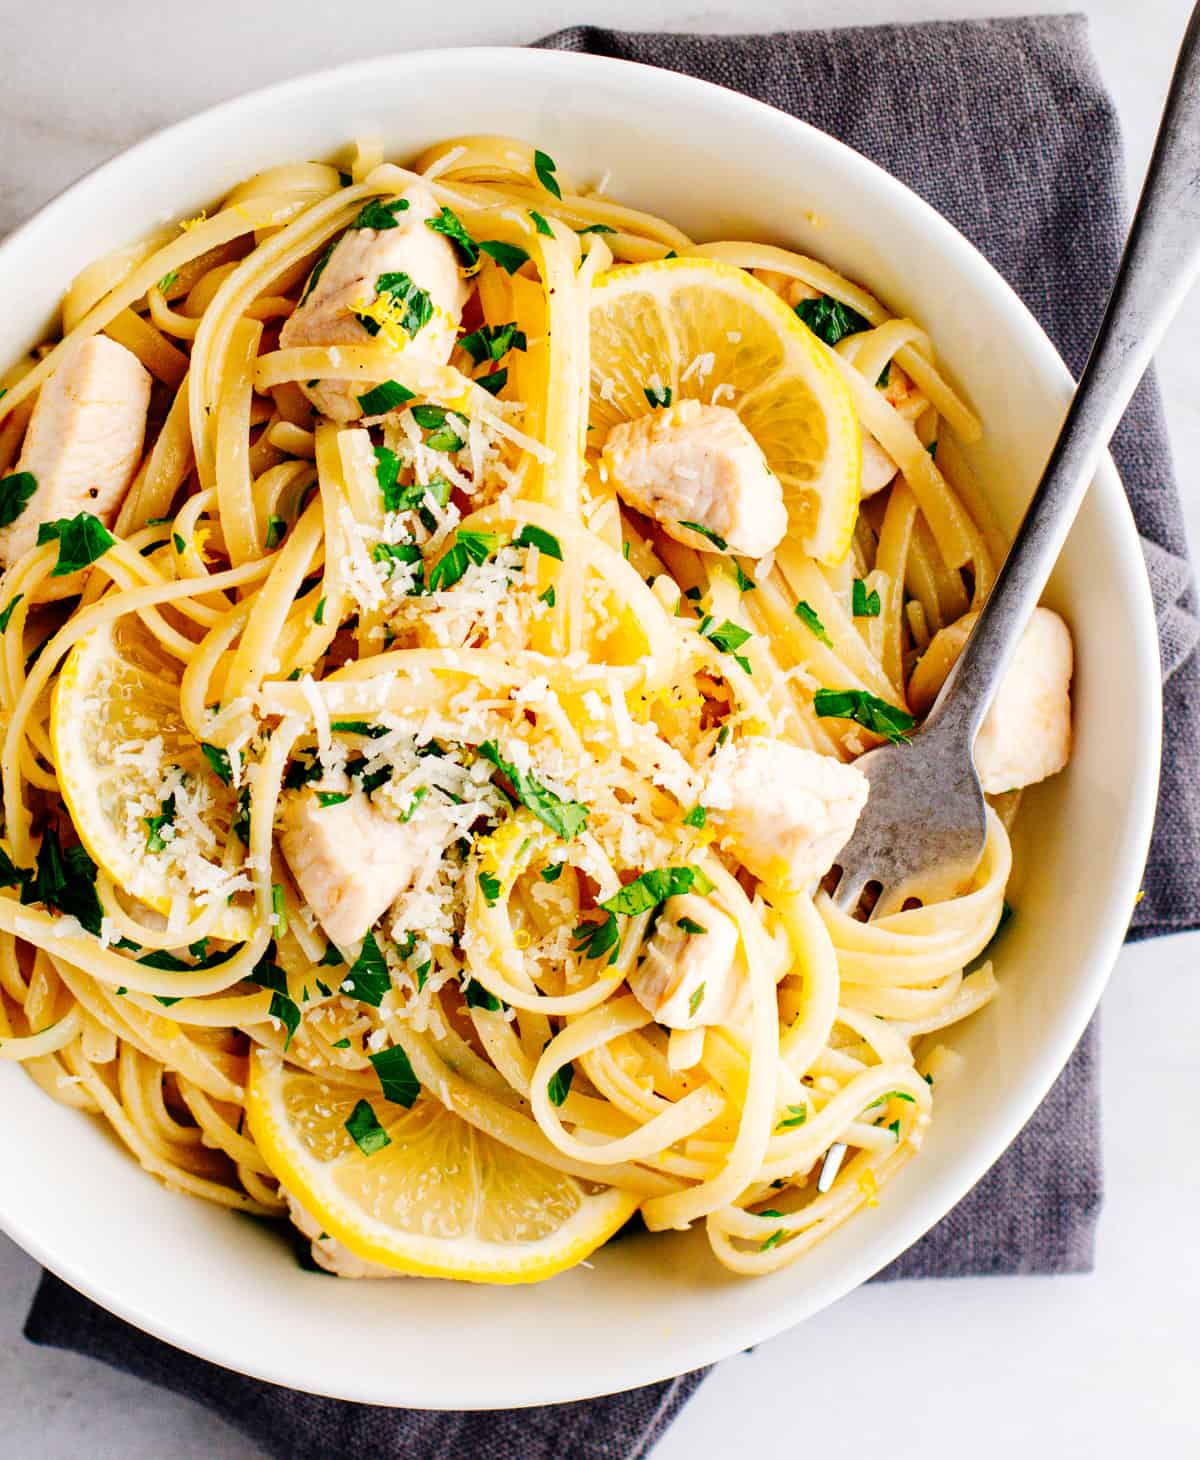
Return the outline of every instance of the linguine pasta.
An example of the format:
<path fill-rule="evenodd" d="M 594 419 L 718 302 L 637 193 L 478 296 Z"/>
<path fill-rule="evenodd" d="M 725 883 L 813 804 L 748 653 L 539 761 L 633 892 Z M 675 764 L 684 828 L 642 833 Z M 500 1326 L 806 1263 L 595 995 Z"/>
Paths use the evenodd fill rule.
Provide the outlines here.
<path fill-rule="evenodd" d="M 571 1181 L 571 1192 L 626 1191 L 653 1232 L 704 1222 L 715 1257 L 744 1275 L 783 1267 L 864 1206 L 919 1148 L 953 1061 L 941 1033 L 988 1002 L 997 985 L 983 951 L 1001 922 L 1015 795 L 993 798 L 987 849 L 971 882 L 953 899 L 856 917 L 838 911 L 816 883 L 744 864 L 736 827 L 713 812 L 712 766 L 754 736 L 848 762 L 926 710 L 962 642 L 946 632 L 983 603 L 1002 545 L 961 450 L 980 426 L 941 372 L 926 332 L 817 260 L 753 241 L 696 244 L 669 223 L 572 185 L 544 155 L 510 139 L 467 137 L 433 148 L 405 168 L 360 145 L 349 173 L 318 162 L 274 167 L 244 182 L 198 218 L 120 250 L 83 271 L 63 296 L 62 333 L 0 375 L 0 476 L 11 485 L 34 402 L 72 349 L 99 332 L 130 350 L 154 380 L 144 453 L 113 521 L 56 524 L 10 564 L 0 586 L 4 836 L 0 906 L 0 1059 L 19 1060 L 48 1095 L 104 1119 L 145 1169 L 178 1190 L 261 1216 L 293 1213 L 333 1267 L 345 1254 L 408 1271 L 318 1211 L 246 1119 L 254 1061 L 288 1085 L 298 1127 L 323 1099 L 337 1105 L 336 1150 L 382 1171 L 421 1112 L 450 1112 L 499 1154 Z M 819 561 L 794 530 L 759 560 L 673 537 L 616 493 L 601 447 L 632 406 L 597 365 L 588 318 L 614 269 L 667 259 L 744 272 L 811 325 L 821 369 L 898 475 L 858 505 L 842 560 Z M 414 293 L 363 297 L 356 342 L 287 344 L 279 338 L 333 244 L 364 215 L 423 180 L 454 224 L 466 311 L 448 364 L 407 355 Z M 283 847 L 289 804 L 304 796 L 319 815 L 345 815 L 344 877 L 365 877 L 348 809 L 364 804 L 420 850 L 414 876 L 363 937 L 343 947 L 329 936 Z M 728 1006 L 717 1021 L 661 1023 L 633 989 L 669 899 L 704 897 L 737 932 Z M 685 350 L 669 378 L 643 379 L 632 339 L 629 369 L 650 404 L 743 402 L 747 393 Z M 326 380 L 362 403 L 354 420 L 329 419 L 307 396 Z"/>

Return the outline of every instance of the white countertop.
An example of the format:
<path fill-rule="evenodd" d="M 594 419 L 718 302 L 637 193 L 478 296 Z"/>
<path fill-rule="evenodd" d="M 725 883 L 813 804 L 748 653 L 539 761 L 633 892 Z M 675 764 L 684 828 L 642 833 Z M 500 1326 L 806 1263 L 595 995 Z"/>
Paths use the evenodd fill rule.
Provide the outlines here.
<path fill-rule="evenodd" d="M 802 1327 L 718 1367 L 655 1452 L 655 1460 L 704 1460 L 774 1449 L 782 1438 L 821 1455 L 875 1454 L 902 1460 L 1007 1460 L 1023 1455 L 1089 1460 L 1126 1453 L 1180 1456 L 1200 1451 L 1200 1364 L 1195 1343 L 1200 1280 L 1195 1231 L 1200 1155 L 1194 1119 L 1200 998 L 1200 933 L 1126 949 L 1104 1002 L 1103 1105 L 1107 1194 L 1094 1273 L 1088 1277 L 983 1279 L 877 1285 L 862 1289 Z M 1063 10 L 1072 0 L 755 0 L 707 6 L 675 0 L 443 0 L 437 5 L 371 0 L 334 8 L 311 0 L 112 1 L 103 5 L 0 1 L 5 60 L 0 102 L 0 235 L 82 171 L 155 128 L 221 99 L 280 78 L 384 50 L 458 43 L 521 43 L 574 22 L 695 31 L 756 30 Z M 256 1459 L 254 1448 L 204 1410 L 96 1363 L 24 1344 L 19 1330 L 38 1275 L 34 1262 L 0 1236 L 0 1456 L 47 1460 Z M 1092 20 L 1092 40 L 1123 121 L 1132 179 L 1141 177 L 1189 0 L 1073 0 Z M 1200 290 L 1160 352 L 1160 367 L 1192 540 L 1200 545 L 1200 499 L 1194 466 L 1200 453 Z"/>

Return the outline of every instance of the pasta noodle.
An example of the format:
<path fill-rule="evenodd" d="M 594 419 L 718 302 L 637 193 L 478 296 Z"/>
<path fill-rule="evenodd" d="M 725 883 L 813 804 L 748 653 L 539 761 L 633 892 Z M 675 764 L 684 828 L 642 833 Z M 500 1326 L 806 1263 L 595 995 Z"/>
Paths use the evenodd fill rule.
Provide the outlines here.
<path fill-rule="evenodd" d="M 997 986 L 989 963 L 972 969 L 999 925 L 1011 860 L 1005 821 L 993 811 L 981 866 L 959 896 L 865 921 L 839 911 L 819 887 L 750 872 L 731 837 L 697 810 L 720 747 L 763 736 L 846 763 L 879 740 L 878 726 L 817 712 L 820 690 L 860 694 L 903 715 L 913 666 L 936 635 L 979 609 L 1003 545 L 960 449 L 981 427 L 939 367 L 928 334 L 822 263 L 771 245 L 693 241 L 670 224 L 547 173 L 545 155 L 509 138 L 469 137 L 436 146 L 402 169 L 364 141 L 348 174 L 315 162 L 268 169 L 182 228 L 167 228 L 84 269 L 63 298 L 64 333 L 0 376 L 0 474 L 13 471 L 37 396 L 80 342 L 101 332 L 131 351 L 154 378 L 149 432 L 107 544 L 64 586 L 65 529 L 11 561 L 1 586 L 4 839 L 0 901 L 0 1059 L 22 1061 L 47 1092 L 105 1120 L 146 1170 L 179 1190 L 265 1217 L 285 1212 L 288 1195 L 244 1118 L 252 1052 L 267 1051 L 353 1100 L 381 1096 L 375 1055 L 398 1049 L 423 1093 L 511 1154 L 591 1185 L 630 1191 L 653 1231 L 704 1221 L 715 1257 L 740 1274 L 777 1270 L 867 1205 L 920 1145 L 936 1102 L 941 1032 L 989 1000 Z M 589 344 L 589 301 L 612 268 L 671 257 L 746 270 L 790 304 L 819 297 L 848 308 L 858 327 L 819 356 L 899 475 L 861 508 L 845 563 L 819 562 L 793 532 L 758 562 L 687 546 L 617 496 L 601 460 L 605 415 Z M 461 271 L 482 359 L 461 338 L 447 364 L 397 351 L 391 305 L 358 316 L 370 334 L 341 344 L 280 339 L 335 243 L 369 209 L 417 184 L 487 249 Z M 282 846 L 295 797 L 317 795 L 330 809 L 362 797 L 426 849 L 415 875 L 355 947 L 329 939 Z M 702 890 L 736 937 L 735 997 L 720 1020 L 663 1027 L 632 990 L 671 896 Z M 343 423 L 312 410 L 307 392 L 329 380 L 367 398 L 401 380 L 401 403 Z M 722 384 L 694 361 L 674 377 L 676 394 L 720 405 Z M 618 915 L 601 906 L 667 872 L 670 890 Z M 948 670 L 962 635 L 928 662 L 922 710 Z M 916 410 L 899 410 L 879 384 L 895 370 Z M 387 987 L 365 996 L 372 968 Z"/>

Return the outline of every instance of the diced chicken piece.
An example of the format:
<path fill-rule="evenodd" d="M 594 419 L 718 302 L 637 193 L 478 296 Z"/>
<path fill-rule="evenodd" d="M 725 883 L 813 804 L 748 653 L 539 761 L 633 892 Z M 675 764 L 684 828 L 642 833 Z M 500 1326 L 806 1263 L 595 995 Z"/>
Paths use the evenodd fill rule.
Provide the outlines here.
<path fill-rule="evenodd" d="M 723 747 L 714 758 L 701 800 L 719 831 L 752 874 L 765 881 L 801 890 L 823 876 L 851 835 L 868 795 L 868 781 L 855 766 L 801 747 L 765 737 L 754 737 Z"/>
<path fill-rule="evenodd" d="M 397 370 L 402 356 L 441 366 L 448 363 L 469 289 L 462 278 L 454 248 L 449 239 L 425 225 L 441 212 L 428 186 L 416 183 L 399 196 L 406 206 L 394 212 L 395 228 L 349 228 L 310 278 L 308 292 L 279 332 L 281 348 L 367 344 L 373 335 L 358 317 L 376 298 L 381 275 L 406 275 L 412 287 L 428 295 L 433 314 L 397 352 Z M 317 411 L 337 422 L 347 422 L 362 415 L 357 398 L 369 388 L 366 382 L 327 379 L 301 387 Z M 396 327 L 388 326 L 373 337 L 378 341 L 397 335 Z"/>
<path fill-rule="evenodd" d="M 1045 607 L 1037 607 L 1020 640 L 976 740 L 974 755 L 984 792 L 997 794 L 1035 783 L 1061 771 L 1069 759 L 1071 744 L 1070 684 L 1073 671 L 1073 646 L 1069 629 L 1060 616 Z M 978 616 L 972 612 L 937 632 L 915 667 L 908 685 L 909 702 L 916 713 L 927 714 L 966 642 Z"/>
<path fill-rule="evenodd" d="M 141 460 L 152 378 L 131 351 L 104 336 L 93 336 L 72 347 L 42 386 L 31 417 L 16 471 L 31 473 L 37 485 L 22 514 L 0 532 L 0 564 L 8 566 L 35 545 L 40 524 L 88 511 L 110 525 Z"/>
<path fill-rule="evenodd" d="M 283 1191 L 288 1203 L 291 1221 L 304 1236 L 310 1239 L 313 1260 L 326 1271 L 336 1276 L 353 1279 L 374 1278 L 395 1278 L 403 1275 L 392 1269 L 358 1257 L 338 1240 L 324 1233 L 318 1221 L 301 1206 L 290 1193 Z"/>
<path fill-rule="evenodd" d="M 862 474 L 861 497 L 865 499 L 889 485 L 898 471 L 897 465 L 879 444 L 875 437 L 863 428 L 862 436 Z M 902 417 L 911 421 L 917 419 L 928 406 L 928 399 L 893 360 L 888 367 L 888 379 L 883 391 L 884 397 Z"/>
<path fill-rule="evenodd" d="M 346 801 L 322 807 L 313 789 L 306 788 L 285 798 L 281 848 L 301 893 L 333 943 L 342 950 L 358 943 L 401 893 L 410 888 L 430 849 L 441 835 L 440 812 L 422 807 L 409 823 L 402 823 L 376 810 L 364 792 L 354 788 Z"/>
<path fill-rule="evenodd" d="M 1068 763 L 1071 747 L 1070 683 L 1073 671 L 1073 647 L 1070 632 L 1063 620 L 1049 608 L 1037 607 L 1020 640 L 976 740 L 974 755 L 984 792 L 995 794 L 1033 784 L 1059 772 Z"/>
<path fill-rule="evenodd" d="M 722 1023 L 736 1001 L 738 982 L 736 965 L 739 939 L 736 923 L 709 898 L 690 893 L 670 897 L 661 908 L 655 929 L 638 965 L 627 981 L 636 998 L 659 1024 L 679 1031 Z"/>
<path fill-rule="evenodd" d="M 721 550 L 710 538 L 681 524 L 691 521 L 724 541 L 732 553 L 761 559 L 778 545 L 787 530 L 787 515 L 781 487 L 756 440 L 731 408 L 688 400 L 611 428 L 601 457 L 617 493 L 632 507 L 660 523 L 670 538 L 703 552 Z"/>

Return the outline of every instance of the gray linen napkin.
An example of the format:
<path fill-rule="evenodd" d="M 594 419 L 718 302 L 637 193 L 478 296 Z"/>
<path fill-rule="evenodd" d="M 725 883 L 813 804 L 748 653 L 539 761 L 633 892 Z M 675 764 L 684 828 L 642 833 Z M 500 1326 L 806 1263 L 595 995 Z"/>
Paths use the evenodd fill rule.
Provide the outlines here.
<path fill-rule="evenodd" d="M 1089 52 L 1083 18 L 1071 16 L 748 36 L 648 35 L 576 27 L 542 41 L 548 48 L 591 51 L 683 71 L 750 94 L 814 123 L 877 161 L 929 200 L 980 248 L 1024 297 L 1076 374 L 1081 368 L 1118 261 L 1125 217 L 1118 124 Z M 606 1399 L 532 1410 L 460 1415 L 377 1408 L 315 1398 L 236 1376 L 165 1346 L 96 1307 L 51 1276 L 45 1277 L 25 1327 L 30 1340 L 82 1351 L 207 1403 L 271 1453 L 292 1460 L 358 1454 L 441 1460 L 473 1454 L 480 1460 L 633 1460 L 646 1455 L 703 1376 L 703 1371 Z M 1100 1196 L 1096 1030 L 1092 1026 L 1033 1120 L 978 1186 L 932 1232 L 879 1275 L 883 1278 L 1088 1271 Z M 1153 847 L 1131 938 L 1200 925 L 1200 793 L 1190 772 L 1200 761 L 1200 667 L 1194 591 L 1158 393 L 1149 380 L 1135 398 L 1112 445 L 1143 539 L 1160 630 L 1167 715 L 1172 728 Z"/>

